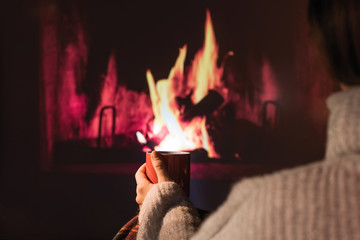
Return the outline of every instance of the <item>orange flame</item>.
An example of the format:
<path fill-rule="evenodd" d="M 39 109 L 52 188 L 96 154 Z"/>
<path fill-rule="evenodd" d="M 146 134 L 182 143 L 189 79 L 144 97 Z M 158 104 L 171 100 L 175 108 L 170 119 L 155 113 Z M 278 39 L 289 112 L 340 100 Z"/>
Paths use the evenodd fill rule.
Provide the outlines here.
<path fill-rule="evenodd" d="M 196 53 L 193 63 L 192 68 L 189 74 L 190 87 L 195 89 L 192 101 L 196 104 L 207 94 L 209 89 L 217 89 L 221 88 L 221 79 L 223 72 L 223 68 L 218 68 L 216 63 L 218 58 L 218 46 L 216 43 L 215 35 L 209 11 L 207 11 L 206 15 L 205 34 L 205 38 L 203 48 Z"/>
<path fill-rule="evenodd" d="M 155 82 L 154 77 L 149 69 L 146 75 L 149 88 L 153 111 L 155 117 L 153 129 L 153 134 L 159 133 L 162 128 L 166 127 L 169 133 L 155 148 L 157 150 L 171 150 L 175 151 L 182 150 L 193 150 L 199 148 L 205 149 L 208 153 L 208 157 L 219 157 L 215 150 L 206 128 L 206 117 L 202 116 L 193 118 L 190 123 L 182 122 L 180 116 L 180 110 L 176 102 L 176 97 L 182 96 L 186 93 L 192 92 L 191 101 L 195 105 L 201 101 L 208 93 L 210 89 L 216 90 L 221 94 L 227 91 L 223 86 L 221 80 L 223 73 L 223 66 L 217 67 L 218 53 L 218 46 L 216 43 L 215 35 L 209 11 L 206 12 L 205 36 L 203 47 L 196 54 L 193 61 L 187 76 L 184 76 L 184 66 L 187 50 L 186 45 L 180 49 L 179 54 L 174 66 L 170 71 L 168 78 Z M 185 89 L 180 85 L 185 84 Z"/>

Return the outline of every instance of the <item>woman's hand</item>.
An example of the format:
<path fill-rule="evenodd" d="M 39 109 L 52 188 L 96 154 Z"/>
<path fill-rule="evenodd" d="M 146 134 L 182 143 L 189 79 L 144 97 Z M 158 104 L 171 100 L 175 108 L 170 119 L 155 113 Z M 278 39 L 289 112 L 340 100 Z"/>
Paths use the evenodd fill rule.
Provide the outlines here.
<path fill-rule="evenodd" d="M 146 163 L 144 163 L 137 171 L 135 175 L 136 183 L 137 183 L 136 192 L 136 201 L 141 208 L 141 206 L 148 192 L 152 187 L 153 185 L 148 179 L 145 172 L 146 167 Z"/>
<path fill-rule="evenodd" d="M 141 208 L 141 206 L 147 194 L 153 186 L 154 184 L 150 182 L 146 175 L 146 163 L 144 163 L 138 170 L 135 175 L 135 177 L 137 185 L 136 191 L 137 195 L 136 197 L 136 201 Z M 172 181 L 167 170 L 167 164 L 166 160 L 162 155 L 155 151 L 154 150 L 151 154 L 151 158 L 152 164 L 157 175 L 159 184 L 160 183 L 170 181 Z"/>

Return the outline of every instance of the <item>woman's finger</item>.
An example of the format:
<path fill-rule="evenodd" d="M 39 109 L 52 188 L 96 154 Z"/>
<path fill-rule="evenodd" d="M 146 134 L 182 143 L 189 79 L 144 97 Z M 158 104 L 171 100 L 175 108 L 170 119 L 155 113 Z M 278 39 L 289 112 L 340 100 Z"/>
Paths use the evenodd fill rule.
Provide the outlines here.
<path fill-rule="evenodd" d="M 148 192 L 151 188 L 153 185 L 148 179 L 146 175 L 146 163 L 144 163 L 137 171 L 135 175 L 135 179 L 137 184 L 136 189 L 136 202 L 141 206 Z"/>
<path fill-rule="evenodd" d="M 137 171 L 135 175 L 135 179 L 137 184 L 138 184 L 142 182 L 147 182 L 151 183 L 150 182 L 147 177 L 146 174 L 146 163 L 144 163 L 144 164 L 140 166 L 140 167 Z"/>
<path fill-rule="evenodd" d="M 159 183 L 160 182 L 171 181 L 171 179 L 167 170 L 167 162 L 165 158 L 159 153 L 157 151 L 153 151 L 151 154 L 151 158 L 152 164 L 157 175 Z"/>

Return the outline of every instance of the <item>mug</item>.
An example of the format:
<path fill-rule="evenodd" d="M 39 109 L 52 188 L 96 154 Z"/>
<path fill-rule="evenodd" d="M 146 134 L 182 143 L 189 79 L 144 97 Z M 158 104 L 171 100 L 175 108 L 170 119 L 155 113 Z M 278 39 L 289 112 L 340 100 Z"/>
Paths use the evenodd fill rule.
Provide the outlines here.
<path fill-rule="evenodd" d="M 167 163 L 167 169 L 170 177 L 173 181 L 181 186 L 186 194 L 189 196 L 190 178 L 190 152 L 172 151 L 156 151 L 159 153 L 166 159 Z M 146 152 L 146 174 L 149 179 L 152 183 L 157 183 L 158 179 L 155 171 L 152 164 L 151 157 L 151 152 Z"/>

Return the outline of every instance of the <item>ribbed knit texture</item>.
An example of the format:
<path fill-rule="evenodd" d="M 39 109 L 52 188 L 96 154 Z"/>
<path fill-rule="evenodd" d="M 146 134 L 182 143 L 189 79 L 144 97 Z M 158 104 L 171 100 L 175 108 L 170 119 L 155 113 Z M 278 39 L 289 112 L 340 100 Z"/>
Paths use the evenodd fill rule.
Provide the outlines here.
<path fill-rule="evenodd" d="M 151 240 L 152 239 L 172 239 L 174 240 L 189 239 L 192 234 L 196 231 L 200 224 L 200 220 L 196 210 L 185 195 L 180 186 L 172 182 L 164 182 L 166 183 L 157 184 L 149 191 L 139 213 L 139 229 L 137 239 Z"/>
<path fill-rule="evenodd" d="M 197 217 L 191 204 L 184 203 L 186 199 L 179 191 L 178 185 L 172 183 L 164 183 L 154 186 L 145 200 L 140 214 L 141 218 L 138 239 L 186 239 L 195 233 L 192 239 L 196 240 L 213 239 L 245 239 L 249 240 L 282 239 L 314 239 L 319 240 L 346 239 L 360 239 L 360 109 L 360 88 L 356 88 L 343 92 L 334 94 L 327 101 L 328 107 L 331 113 L 329 120 L 326 160 L 305 166 L 265 176 L 245 180 L 238 183 L 234 186 L 226 201 L 202 225 L 196 233 Z"/>
<path fill-rule="evenodd" d="M 330 111 L 328 134 L 328 139 L 326 153 L 326 158 L 330 158 L 353 152 L 360 153 L 359 147 L 360 143 L 360 87 L 350 88 L 350 89 L 346 91 L 336 93 L 330 96 L 327 100 L 327 105 Z"/>

